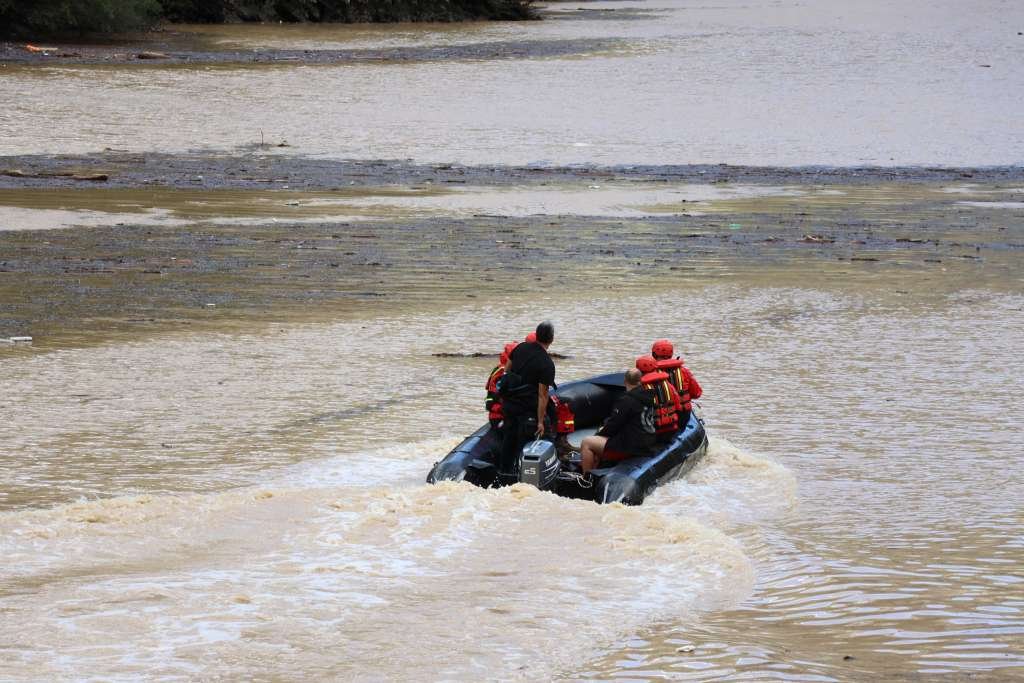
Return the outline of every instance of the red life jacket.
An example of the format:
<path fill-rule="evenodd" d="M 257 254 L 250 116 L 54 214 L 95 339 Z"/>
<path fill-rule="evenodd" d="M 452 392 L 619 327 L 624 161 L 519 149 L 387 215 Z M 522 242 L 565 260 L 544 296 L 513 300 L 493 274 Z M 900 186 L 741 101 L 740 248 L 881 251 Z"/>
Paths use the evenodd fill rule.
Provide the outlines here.
<path fill-rule="evenodd" d="M 671 383 L 669 374 L 660 370 L 655 372 L 645 374 L 641 379 L 641 383 L 644 388 L 653 391 L 655 398 L 655 422 L 656 434 L 675 433 L 679 428 L 679 412 L 682 406 L 679 394 Z"/>
<path fill-rule="evenodd" d="M 556 432 L 559 434 L 565 434 L 572 433 L 575 429 L 574 414 L 568 403 L 560 400 L 556 397 L 552 395 L 551 400 L 554 404 L 556 409 Z"/>
<path fill-rule="evenodd" d="M 702 389 L 701 387 L 692 373 L 685 365 L 682 369 L 686 379 L 689 393 L 692 399 L 699 399 L 702 394 Z"/>
<path fill-rule="evenodd" d="M 690 390 L 696 381 L 681 359 L 676 358 L 656 361 L 660 370 L 668 374 L 670 382 L 679 394 L 682 412 L 689 413 L 692 409 L 691 400 L 700 396 L 700 387 L 696 384 L 696 394 Z"/>
<path fill-rule="evenodd" d="M 486 390 L 485 409 L 488 413 L 488 419 L 494 421 L 499 421 L 503 419 L 503 412 L 500 395 L 497 389 L 497 381 L 504 375 L 505 369 L 503 365 L 498 365 L 490 373 L 486 386 Z"/>

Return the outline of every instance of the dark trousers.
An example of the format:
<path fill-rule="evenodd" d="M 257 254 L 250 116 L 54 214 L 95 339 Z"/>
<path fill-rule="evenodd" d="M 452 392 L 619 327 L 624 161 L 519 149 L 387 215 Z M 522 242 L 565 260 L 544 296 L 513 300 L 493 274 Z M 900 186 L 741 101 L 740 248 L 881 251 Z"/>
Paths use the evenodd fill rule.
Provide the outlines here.
<path fill-rule="evenodd" d="M 518 467 L 520 454 L 524 445 L 534 439 L 537 426 L 536 418 L 532 416 L 518 415 L 507 415 L 504 421 L 502 446 L 498 461 L 498 467 L 499 477 L 514 481 L 518 480 Z"/>

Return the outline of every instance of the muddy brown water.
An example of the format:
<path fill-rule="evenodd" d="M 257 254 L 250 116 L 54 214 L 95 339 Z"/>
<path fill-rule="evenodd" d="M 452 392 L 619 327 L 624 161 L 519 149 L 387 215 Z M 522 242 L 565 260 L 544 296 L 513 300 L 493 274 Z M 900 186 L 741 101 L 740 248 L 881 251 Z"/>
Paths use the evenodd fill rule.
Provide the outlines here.
<path fill-rule="evenodd" d="M 330 27 L 220 27 L 207 30 L 201 45 L 237 49 L 297 49 L 293 66 L 63 66 L 57 58 L 43 66 L 0 65 L 0 154 L 90 152 L 109 147 L 144 151 L 234 147 L 264 140 L 291 144 L 291 151 L 336 158 L 401 159 L 477 164 L 560 163 L 729 163 L 759 165 L 842 164 L 1018 164 L 1024 161 L 1024 145 L 1018 116 L 1024 84 L 1024 8 L 1017 2 L 982 0 L 967 13 L 956 0 L 892 2 L 750 3 L 734 0 L 708 5 L 675 0 L 601 3 L 609 12 L 580 12 L 570 3 L 553 9 L 584 19 L 398 28 Z M 517 59 L 494 59 L 485 51 L 460 58 L 303 66 L 301 53 L 335 49 L 486 45 L 493 41 L 524 44 Z M 577 41 L 573 56 L 545 57 L 543 42 Z M 622 42 L 625 48 L 609 51 L 601 40 Z"/>
<path fill-rule="evenodd" d="M 496 218 L 273 225 L 118 226 L 5 233 L 3 245 L 35 244 L 20 263 L 39 288 L 29 318 L 64 302 L 32 348 L 7 348 L 3 361 L 5 472 L 0 523 L 7 565 L 1 585 L 8 679 L 75 678 L 84 670 L 105 676 L 408 679 L 412 670 L 431 679 L 636 678 L 855 680 L 880 676 L 990 675 L 997 681 L 1020 670 L 1021 617 L 1019 431 L 1024 298 L 1019 243 L 1024 227 L 1010 210 L 956 203 L 1006 195 L 1004 187 L 856 188 L 851 202 L 826 189 L 706 200 L 702 216 Z M 662 488 L 640 509 L 601 508 L 520 489 L 493 491 L 421 484 L 427 468 L 482 419 L 480 383 L 494 360 L 433 356 L 493 349 L 531 326 L 540 313 L 556 319 L 560 378 L 581 377 L 623 365 L 656 335 L 673 337 L 708 390 L 702 402 L 713 439 L 709 458 L 687 479 Z M 163 284 L 143 285 L 119 269 L 159 268 Z M 359 285 L 363 298 L 335 300 L 315 294 Z M 371 280 L 362 275 L 368 250 L 388 269 Z M 144 323 L 125 321 L 126 305 L 141 306 Z M 90 283 L 94 299 L 62 297 Z M 170 253 L 208 260 L 177 267 Z M 361 262 L 330 268 L 348 250 Z M 808 219 L 823 241 L 806 241 Z M 568 234 L 578 258 L 563 258 Z M 414 629 L 415 643 L 394 637 Z"/>
<path fill-rule="evenodd" d="M 537 59 L 274 67 L 0 67 L 0 154 L 92 153 L 107 147 L 170 153 L 206 144 L 220 151 L 266 137 L 294 145 L 275 154 L 477 162 L 504 181 L 439 188 L 406 177 L 383 186 L 288 188 L 189 187 L 125 182 L 110 188 L 5 180 L 0 195 L 0 335 L 33 334 L 32 346 L 0 345 L 0 678 L 7 680 L 591 680 L 1011 680 L 1024 678 L 1024 460 L 1019 429 L 1024 417 L 1024 215 L 1020 182 L 956 180 L 856 184 L 632 182 L 562 174 L 556 181 L 518 182 L 503 162 L 839 164 L 917 162 L 965 167 L 1019 162 L 1020 8 L 986 1 L 969 14 L 954 3 L 769 5 L 613 2 L 584 7 L 611 11 L 539 24 L 405 27 L 236 27 L 207 29 L 202 49 L 386 49 L 541 40 L 613 39 L 630 45 L 627 53 Z M 422 484 L 429 466 L 483 420 L 483 381 L 494 359 L 472 357 L 525 334 L 543 316 L 556 321 L 559 382 L 624 367 L 656 337 L 671 337 L 704 385 L 710 454 L 686 479 L 662 487 L 641 508 L 599 507 L 516 487 L 492 491 Z"/>

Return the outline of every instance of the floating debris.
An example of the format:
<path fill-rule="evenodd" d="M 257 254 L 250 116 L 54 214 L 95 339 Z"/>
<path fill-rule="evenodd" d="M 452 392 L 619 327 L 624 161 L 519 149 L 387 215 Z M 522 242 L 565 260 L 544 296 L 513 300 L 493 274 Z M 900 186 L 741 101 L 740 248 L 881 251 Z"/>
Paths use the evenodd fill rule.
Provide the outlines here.
<path fill-rule="evenodd" d="M 430 354 L 432 357 L 443 358 L 496 358 L 501 354 L 497 353 L 471 352 L 439 352 Z M 555 353 L 549 353 L 550 357 L 556 359 L 564 360 L 572 358 L 572 356 Z"/>
<path fill-rule="evenodd" d="M 811 243 L 834 243 L 836 239 L 819 234 L 805 234 L 801 240 L 802 242 Z"/>

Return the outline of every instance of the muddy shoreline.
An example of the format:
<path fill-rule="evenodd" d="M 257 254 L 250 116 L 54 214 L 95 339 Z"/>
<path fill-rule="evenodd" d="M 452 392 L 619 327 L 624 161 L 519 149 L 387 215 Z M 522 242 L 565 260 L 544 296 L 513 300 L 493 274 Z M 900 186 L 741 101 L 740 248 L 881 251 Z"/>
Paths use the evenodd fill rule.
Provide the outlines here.
<path fill-rule="evenodd" d="M 229 44 L 219 44 L 203 31 L 190 30 L 187 25 L 173 24 L 149 32 L 99 37 L 92 40 L 0 40 L 0 68 L 7 64 L 50 67 L 72 65 L 199 66 L 230 65 L 334 65 L 372 62 L 395 63 L 464 60 L 497 60 L 563 57 L 598 54 L 629 49 L 629 42 L 621 39 L 593 39 L 489 41 L 477 43 L 376 48 L 331 49 L 285 49 L 269 47 L 244 48 Z M 658 10 L 635 8 L 554 7 L 539 10 L 533 20 L 554 21 L 649 20 L 658 17 Z M 337 27 L 339 40 L 345 40 L 345 29 L 386 25 L 369 23 L 341 24 L 312 24 L 307 25 Z M 486 19 L 452 23 L 489 23 Z M 413 25 L 422 26 L 437 22 L 422 22 Z"/>
<path fill-rule="evenodd" d="M 459 44 L 337 49 L 286 49 L 270 47 L 245 48 L 216 42 L 209 35 L 176 25 L 150 32 L 105 38 L 99 41 L 0 41 L 0 68 L 8 64 L 46 67 L 76 65 L 192 66 L 301 65 L 336 65 L 370 63 L 404 63 L 473 60 L 506 60 L 540 58 L 559 58 L 620 52 L 630 49 L 630 41 L 614 38 L 550 39 L 474 42 Z M 534 20 L 555 21 L 649 20 L 657 17 L 659 11 L 639 8 L 575 8 L 540 9 Z M 338 24 L 338 40 L 344 40 L 344 29 L 382 24 Z M 329 24 L 312 24 L 319 26 L 333 26 Z"/>
<path fill-rule="evenodd" d="M 471 166 L 379 160 L 325 160 L 293 155 L 271 143 L 236 150 L 179 154 L 108 151 L 85 155 L 35 155 L 0 157 L 0 189 L 6 206 L 30 206 L 39 192 L 60 191 L 67 207 L 107 189 L 136 191 L 143 202 L 147 191 L 238 191 L 242 202 L 273 189 L 278 204 L 305 191 L 364 192 L 371 196 L 440 190 L 447 187 L 579 190 L 613 183 L 778 186 L 828 191 L 818 196 L 721 200 L 711 213 L 680 204 L 668 214 L 629 218 L 594 215 L 384 215 L 374 220 L 236 220 L 227 212 L 218 224 L 189 219 L 174 225 L 134 224 L 129 213 L 116 225 L 32 231 L 5 224 L 0 232 L 0 339 L 32 335 L 36 350 L 85 345 L 185 329 L 257 328 L 269 321 L 302 321 L 450 306 L 548 292 L 553 285 L 565 291 L 588 291 L 597 282 L 613 283 L 616 289 L 701 286 L 752 273 L 783 286 L 798 286 L 806 273 L 832 272 L 838 283 L 853 277 L 881 290 L 944 293 L 967 287 L 1021 288 L 1016 277 L 1024 259 L 1024 210 L 957 205 L 960 196 L 942 192 L 951 185 L 975 187 L 977 197 L 1020 200 L 1023 167 L 953 168 L 768 168 L 721 165 L 584 167 L 568 166 Z"/>
<path fill-rule="evenodd" d="M 421 164 L 398 160 L 341 160 L 319 159 L 287 154 L 287 140 L 267 140 L 243 148 L 223 151 L 199 151 L 180 154 L 110 150 L 84 155 L 36 155 L 0 156 L 0 189 L 100 186 L 122 188 L 157 186 L 169 188 L 238 189 L 266 189 L 287 184 L 289 189 L 326 190 L 347 187 L 431 184 L 499 186 L 592 181 L 727 183 L 783 185 L 868 185 L 884 183 L 1024 183 L 1024 166 L 966 167 L 832 167 L 826 166 L 780 167 L 739 166 L 726 164 L 586 166 L 469 166 L 457 164 Z"/>
<path fill-rule="evenodd" d="M 47 67 L 77 65 L 133 65 L 141 67 L 239 65 L 335 65 L 369 63 L 403 63 L 466 60 L 512 60 L 516 59 L 566 57 L 610 52 L 628 49 L 627 41 L 609 39 L 532 40 L 476 43 L 453 45 L 355 49 L 183 49 L 156 39 L 152 41 L 111 45 L 91 45 L 46 43 L 40 51 L 28 51 L 23 43 L 0 43 L 0 67 L 7 64 Z"/>
<path fill-rule="evenodd" d="M 181 330 L 257 329 L 271 321 L 303 321 L 426 310 L 550 293 L 587 292 L 600 282 L 618 291 L 689 288 L 767 280 L 777 287 L 799 287 L 807 276 L 825 274 L 840 287 L 855 279 L 860 289 L 904 296 L 904 303 L 972 288 L 1021 291 L 1020 271 L 1024 263 L 1024 210 L 956 206 L 956 196 L 927 193 L 895 197 L 890 206 L 833 196 L 735 200 L 714 213 L 621 218 L 569 215 L 433 217 L 311 223 L 136 225 L 0 232 L 0 338 L 33 335 L 35 351 L 101 343 Z M 244 161 L 267 177 L 286 180 L 294 188 L 327 187 L 342 180 L 383 186 L 470 178 L 474 183 L 515 184 L 552 182 L 585 183 L 605 172 L 594 169 L 522 169 L 431 167 L 379 162 L 332 162 L 269 156 Z M 252 187 L 236 172 L 240 157 L 143 155 L 113 155 L 121 165 L 108 182 L 130 187 L 150 183 L 193 188 L 189 175 L 200 171 L 207 186 Z M 692 166 L 680 171 L 708 183 L 707 175 L 767 182 L 844 183 L 854 188 L 894 173 L 908 183 L 934 178 L 928 188 L 964 178 L 965 170 L 887 169 L 776 170 Z M 15 160 L 23 169 L 50 170 L 112 159 L 103 157 L 22 157 Z M 2 178 L 3 188 L 73 184 L 68 178 Z M 606 172 L 616 177 L 655 183 L 667 175 L 666 169 L 649 176 L 634 168 Z M 982 171 L 971 179 L 1019 179 L 1021 168 Z M 895 183 L 881 183 L 883 190 L 901 187 Z"/>

